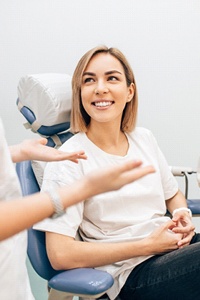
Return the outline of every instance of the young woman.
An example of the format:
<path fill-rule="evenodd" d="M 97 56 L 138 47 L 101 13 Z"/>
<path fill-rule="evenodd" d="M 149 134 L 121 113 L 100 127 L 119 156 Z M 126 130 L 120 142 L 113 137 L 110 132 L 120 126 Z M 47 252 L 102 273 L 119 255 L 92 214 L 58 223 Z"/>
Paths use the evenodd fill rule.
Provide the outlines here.
<path fill-rule="evenodd" d="M 103 166 L 113 166 L 131 159 L 141 159 L 144 166 L 153 165 L 156 172 L 124 187 L 119 191 L 107 193 L 89 198 L 87 202 L 78 204 L 68 209 L 59 221 L 49 220 L 37 225 L 37 229 L 46 231 L 46 242 L 48 255 L 52 265 L 55 269 L 66 269 L 82 267 L 93 267 L 105 270 L 114 276 L 114 284 L 107 294 L 110 299 L 114 299 L 119 295 L 121 299 L 143 299 L 154 300 L 167 299 L 170 290 L 170 299 L 188 299 L 197 298 L 200 292 L 198 283 L 200 279 L 200 245 L 196 242 L 200 240 L 199 235 L 194 233 L 194 227 L 191 221 L 191 212 L 187 208 L 186 201 L 179 189 L 176 181 L 170 171 L 168 165 L 151 132 L 147 129 L 135 127 L 136 123 L 138 99 L 137 89 L 132 69 L 123 54 L 118 49 L 101 46 L 88 51 L 80 60 L 74 72 L 72 83 L 73 91 L 72 130 L 77 134 L 63 145 L 62 150 L 69 149 L 84 149 L 89 159 L 80 161 L 78 166 L 69 162 L 49 163 L 45 171 L 43 186 L 44 192 L 50 186 L 69 185 L 82 176 Z M 74 238 L 78 231 L 84 242 L 78 241 Z M 172 220 L 165 215 L 167 209 L 173 215 Z M 58 293 L 55 297 L 49 299 L 59 299 Z"/>
<path fill-rule="evenodd" d="M 58 190 L 50 190 L 46 193 L 39 193 L 22 199 L 18 179 L 11 159 L 15 162 L 23 160 L 32 159 L 49 161 L 68 160 L 78 163 L 78 159 L 87 159 L 83 151 L 79 151 L 71 153 L 59 151 L 45 146 L 47 139 L 31 140 L 25 141 L 18 145 L 12 146 L 9 149 L 6 143 L 3 131 L 1 120 L 0 122 L 0 210 L 0 272 L 1 276 L 0 285 L 0 299 L 5 300 L 29 300 L 33 298 L 30 288 L 26 266 L 26 260 L 27 238 L 25 231 L 21 231 L 39 221 L 54 214 L 54 212 L 60 213 L 64 212 L 64 208 L 76 203 L 98 193 L 104 192 L 117 189 L 130 182 L 153 171 L 153 167 L 139 168 L 141 161 L 130 162 L 115 167 L 102 170 L 84 177 L 77 181 L 69 187 L 64 187 Z"/>

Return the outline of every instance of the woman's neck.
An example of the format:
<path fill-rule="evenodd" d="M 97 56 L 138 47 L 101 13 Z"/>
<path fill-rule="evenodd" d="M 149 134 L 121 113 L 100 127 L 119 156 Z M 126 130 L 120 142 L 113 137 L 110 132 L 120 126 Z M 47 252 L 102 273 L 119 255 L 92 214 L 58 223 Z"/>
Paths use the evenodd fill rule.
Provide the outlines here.
<path fill-rule="evenodd" d="M 88 138 L 98 147 L 102 150 L 110 154 L 122 156 L 126 156 L 129 147 L 127 138 L 125 134 L 120 129 L 119 127 L 118 131 L 115 126 L 103 126 L 98 124 L 95 126 L 89 126 L 87 131 L 86 133 Z"/>

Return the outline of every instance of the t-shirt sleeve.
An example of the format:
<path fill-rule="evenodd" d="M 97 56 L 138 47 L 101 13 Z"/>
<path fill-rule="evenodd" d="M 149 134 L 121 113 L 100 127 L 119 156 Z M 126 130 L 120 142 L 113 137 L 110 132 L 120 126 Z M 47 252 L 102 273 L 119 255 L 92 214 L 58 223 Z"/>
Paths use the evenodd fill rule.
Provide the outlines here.
<path fill-rule="evenodd" d="M 41 188 L 42 191 L 48 191 L 52 189 L 56 189 L 62 186 L 70 186 L 70 184 L 83 176 L 80 166 L 70 161 L 66 161 L 62 162 L 58 162 L 48 163 L 45 169 L 42 187 Z M 34 229 L 56 233 L 70 236 L 75 238 L 78 228 L 82 221 L 82 217 L 84 205 L 85 203 L 81 202 L 77 204 L 66 209 L 66 213 L 60 217 L 56 218 L 57 219 L 48 218 L 34 225 Z"/>
<path fill-rule="evenodd" d="M 163 189 L 165 200 L 167 200 L 173 197 L 178 191 L 178 184 L 170 169 L 166 159 L 157 142 L 153 134 L 149 131 L 148 130 L 148 135 L 155 152 L 159 170 L 161 178 Z"/>

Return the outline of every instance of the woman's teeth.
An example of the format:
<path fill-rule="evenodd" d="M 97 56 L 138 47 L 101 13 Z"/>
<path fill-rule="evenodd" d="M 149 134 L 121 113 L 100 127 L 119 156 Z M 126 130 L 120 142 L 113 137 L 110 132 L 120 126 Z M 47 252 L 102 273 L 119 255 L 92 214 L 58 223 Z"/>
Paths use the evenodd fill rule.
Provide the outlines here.
<path fill-rule="evenodd" d="M 104 107 L 109 106 L 113 103 L 110 101 L 104 101 L 100 102 L 94 102 L 94 105 L 98 107 Z"/>

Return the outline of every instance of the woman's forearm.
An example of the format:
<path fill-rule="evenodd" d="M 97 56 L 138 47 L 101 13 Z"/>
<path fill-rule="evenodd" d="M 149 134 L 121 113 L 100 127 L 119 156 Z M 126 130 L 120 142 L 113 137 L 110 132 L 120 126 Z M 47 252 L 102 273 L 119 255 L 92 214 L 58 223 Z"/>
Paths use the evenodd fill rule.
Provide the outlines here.
<path fill-rule="evenodd" d="M 87 243 L 89 242 L 75 241 L 73 238 L 60 235 L 54 233 L 46 232 L 46 247 L 49 259 L 51 263 L 53 268 L 57 270 L 70 269 L 84 267 L 97 267 L 114 263 L 120 261 L 128 259 L 139 256 L 143 256 L 150 255 L 149 246 L 148 240 L 144 239 L 140 241 L 133 242 L 107 243 L 95 242 Z"/>
<path fill-rule="evenodd" d="M 173 221 L 169 221 L 164 223 L 158 227 L 147 237 L 137 241 L 112 243 L 94 242 L 86 242 L 76 241 L 71 237 L 60 234 L 49 232 L 46 233 L 46 246 L 49 259 L 54 269 L 60 270 L 65 269 L 69 269 L 83 267 L 96 267 L 106 265 L 140 256 L 149 256 L 172 251 L 178 248 L 177 244 L 180 240 L 180 235 L 174 234 L 171 230 L 174 225 Z"/>
<path fill-rule="evenodd" d="M 168 200 L 166 202 L 167 207 L 168 211 L 172 214 L 173 211 L 177 208 L 183 207 L 187 207 L 187 203 L 185 198 L 181 191 L 179 189 L 178 191 L 175 195 L 175 196 Z"/>

